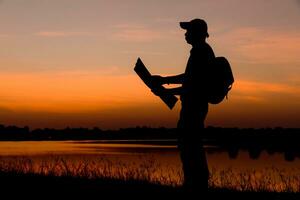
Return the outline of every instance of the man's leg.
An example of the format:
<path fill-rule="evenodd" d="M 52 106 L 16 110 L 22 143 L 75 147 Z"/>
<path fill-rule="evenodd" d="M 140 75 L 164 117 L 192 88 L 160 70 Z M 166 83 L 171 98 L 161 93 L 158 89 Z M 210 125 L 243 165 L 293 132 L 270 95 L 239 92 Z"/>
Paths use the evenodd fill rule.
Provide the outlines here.
<path fill-rule="evenodd" d="M 190 190 L 201 191 L 207 191 L 208 187 L 208 182 L 209 174 L 206 156 L 205 151 L 203 146 L 202 137 L 204 130 L 204 121 L 206 117 L 208 110 L 208 104 L 203 104 L 202 107 L 197 107 L 201 109 L 194 109 L 194 107 L 188 107 L 192 109 L 184 109 L 187 107 L 182 107 L 178 124 L 179 137 L 179 141 L 178 145 L 180 152 L 180 154 L 184 176 L 184 186 Z"/>
<path fill-rule="evenodd" d="M 184 175 L 184 185 L 188 190 L 205 191 L 208 189 L 208 177 L 209 175 L 208 168 L 205 151 L 203 147 L 202 142 L 198 139 L 200 138 L 187 138 L 181 137 L 179 140 L 179 145 L 180 155 L 182 163 L 182 167 Z"/>

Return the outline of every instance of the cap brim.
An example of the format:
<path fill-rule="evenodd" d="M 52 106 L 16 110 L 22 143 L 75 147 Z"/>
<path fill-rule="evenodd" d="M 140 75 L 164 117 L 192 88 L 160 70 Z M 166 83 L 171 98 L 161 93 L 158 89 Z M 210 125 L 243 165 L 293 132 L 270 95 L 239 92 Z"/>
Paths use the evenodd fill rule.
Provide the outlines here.
<path fill-rule="evenodd" d="M 180 27 L 183 29 L 188 29 L 189 28 L 189 24 L 191 23 L 187 22 L 180 22 Z"/>

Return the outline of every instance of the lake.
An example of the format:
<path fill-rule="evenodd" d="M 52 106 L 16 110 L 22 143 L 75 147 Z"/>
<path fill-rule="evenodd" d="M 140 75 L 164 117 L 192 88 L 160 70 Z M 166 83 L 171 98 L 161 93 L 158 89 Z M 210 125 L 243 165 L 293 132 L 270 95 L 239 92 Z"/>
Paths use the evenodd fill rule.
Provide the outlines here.
<path fill-rule="evenodd" d="M 0 142 L 0 165 L 1 169 L 11 169 L 15 167 L 21 167 L 23 171 L 39 173 L 55 173 L 59 175 L 64 174 L 67 170 L 69 174 L 74 175 L 97 176 L 101 177 L 106 176 L 114 176 L 124 178 L 144 178 L 151 181 L 165 184 L 180 185 L 182 182 L 182 177 L 181 164 L 178 151 L 173 141 L 135 141 L 121 140 L 119 141 L 39 141 Z M 216 147 L 206 147 L 207 157 L 209 168 L 212 174 L 211 178 L 216 186 L 224 186 L 224 184 L 231 184 L 236 186 L 241 184 L 241 174 L 246 173 L 251 175 L 251 179 L 256 185 L 259 180 L 263 185 L 263 180 L 267 174 L 274 180 L 273 190 L 278 190 L 282 189 L 281 182 L 285 181 L 292 176 L 295 182 L 299 180 L 300 174 L 300 162 L 298 158 L 292 162 L 285 161 L 284 156 L 279 153 L 270 155 L 263 151 L 258 159 L 254 160 L 249 158 L 248 152 L 240 151 L 236 159 L 231 159 L 226 152 L 222 151 Z M 228 183 L 228 179 L 233 183 Z"/>

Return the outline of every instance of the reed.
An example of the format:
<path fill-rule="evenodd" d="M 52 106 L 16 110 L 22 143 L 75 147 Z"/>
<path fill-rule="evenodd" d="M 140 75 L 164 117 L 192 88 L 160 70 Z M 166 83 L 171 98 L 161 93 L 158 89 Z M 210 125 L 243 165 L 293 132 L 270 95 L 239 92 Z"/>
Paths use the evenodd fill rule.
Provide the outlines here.
<path fill-rule="evenodd" d="M 181 186 L 183 181 L 183 174 L 179 167 L 170 166 L 167 170 L 162 170 L 161 166 L 156 162 L 154 158 L 147 158 L 138 163 L 132 162 L 123 162 L 116 160 L 111 160 L 107 158 L 97 158 L 89 159 L 83 158 L 79 159 L 75 159 L 71 157 L 55 156 L 45 159 L 34 159 L 29 157 L 12 156 L 8 157 L 0 157 L 0 173 L 10 174 L 11 173 L 23 175 L 24 174 L 34 174 L 46 176 L 53 176 L 70 177 L 94 179 L 115 179 L 123 181 L 133 181 L 135 180 L 176 187 Z M 295 193 L 300 192 L 300 169 L 296 168 L 291 171 L 274 167 L 267 168 L 260 170 L 246 170 L 242 171 L 234 168 L 220 169 L 213 167 L 210 170 L 209 187 L 213 189 L 228 189 L 238 191 L 263 192 L 282 192 Z"/>

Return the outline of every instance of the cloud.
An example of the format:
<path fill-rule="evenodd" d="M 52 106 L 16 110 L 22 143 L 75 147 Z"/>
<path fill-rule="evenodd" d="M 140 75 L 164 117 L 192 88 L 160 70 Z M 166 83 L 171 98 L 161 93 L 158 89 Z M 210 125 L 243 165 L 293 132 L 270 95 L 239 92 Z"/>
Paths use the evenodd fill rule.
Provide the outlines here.
<path fill-rule="evenodd" d="M 251 80 L 239 80 L 234 83 L 233 88 L 229 95 L 234 99 L 243 102 L 250 102 L 255 104 L 258 103 L 263 103 L 263 104 L 277 101 L 284 102 L 289 102 L 290 105 L 293 102 L 300 105 L 300 86 L 295 86 L 284 84 L 268 82 L 263 82 Z"/>
<path fill-rule="evenodd" d="M 140 55 L 151 55 L 158 56 L 162 56 L 166 55 L 166 52 L 160 52 L 148 51 L 132 50 L 124 50 L 126 51 L 122 51 L 121 53 L 129 55 L 135 55 L 133 56 Z"/>
<path fill-rule="evenodd" d="M 297 87 L 284 84 L 274 83 L 266 82 L 262 82 L 246 80 L 237 81 L 237 82 L 235 86 L 235 90 L 245 93 L 249 94 L 252 93 L 272 93 L 291 94 L 299 94 L 300 96 L 300 87 Z"/>
<path fill-rule="evenodd" d="M 290 83 L 300 87 L 300 83 L 299 74 L 290 74 L 287 78 L 287 79 Z"/>
<path fill-rule="evenodd" d="M 234 99 L 235 98 L 237 100 L 246 102 L 259 103 L 265 103 L 268 101 L 265 98 L 257 96 L 251 95 L 235 95 Z"/>
<path fill-rule="evenodd" d="M 0 113 L 4 114 L 7 113 L 12 113 L 13 111 L 8 108 L 4 107 L 1 107 L 0 105 Z M 0 123 L 1 123 L 1 122 L 0 121 Z"/>
<path fill-rule="evenodd" d="M 160 39 L 162 38 L 162 34 L 158 31 L 147 28 L 143 26 L 135 25 L 124 24 L 116 26 L 117 31 L 113 36 L 117 39 L 122 40 L 120 41 L 139 42 L 150 42 L 154 40 Z"/>
<path fill-rule="evenodd" d="M 101 70 L 87 71 L 82 70 L 82 71 L 49 72 L 45 73 L 41 72 L 31 73 L 12 73 L 0 74 L 1 80 L 7 84 L 3 85 L 0 85 L 1 95 L 5 97 L 10 97 L 6 101 L 0 102 L 0 106 L 5 107 L 13 108 L 16 110 L 39 110 L 46 111 L 69 112 L 86 111 L 111 108 L 118 106 L 132 105 L 138 103 L 151 101 L 150 97 L 156 99 L 144 85 L 138 77 L 134 75 L 115 75 L 115 71 L 120 69 L 116 67 L 105 71 Z"/>
<path fill-rule="evenodd" d="M 299 50 L 300 52 L 300 32 L 284 30 L 281 31 L 277 30 L 266 29 L 251 27 L 244 27 L 225 32 L 216 36 L 216 45 L 220 45 L 234 56 L 234 59 L 246 63 L 252 63 L 275 64 L 291 64 L 300 63 Z"/>
<path fill-rule="evenodd" d="M 60 31 L 41 31 L 36 33 L 35 34 L 35 35 L 45 37 L 72 37 L 76 36 L 74 37 L 83 36 L 91 36 L 95 34 L 88 32 L 76 32 Z"/>
<path fill-rule="evenodd" d="M 165 24 L 165 23 L 169 24 L 178 23 L 177 19 L 168 17 L 158 17 L 156 18 L 152 21 L 156 21 L 154 22 Z"/>
<path fill-rule="evenodd" d="M 64 70 L 60 70 L 55 72 L 51 72 L 57 76 L 66 76 L 64 75 L 71 76 L 80 76 L 78 77 L 91 76 L 92 74 L 96 74 L 98 76 L 115 76 L 124 75 L 124 67 L 115 65 L 116 66 L 111 66 L 99 67 L 96 69 L 88 69 L 90 70 L 84 69 L 80 69 Z"/>

